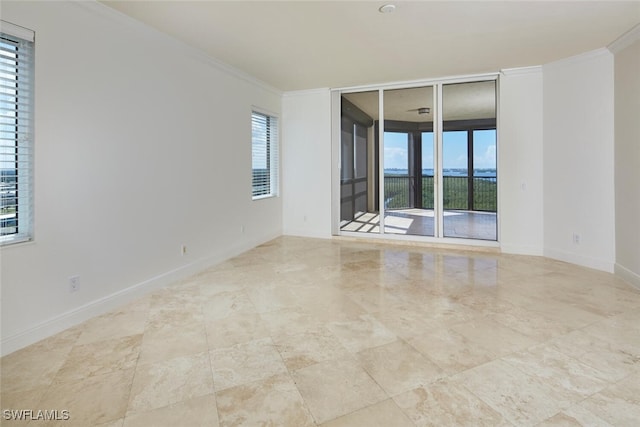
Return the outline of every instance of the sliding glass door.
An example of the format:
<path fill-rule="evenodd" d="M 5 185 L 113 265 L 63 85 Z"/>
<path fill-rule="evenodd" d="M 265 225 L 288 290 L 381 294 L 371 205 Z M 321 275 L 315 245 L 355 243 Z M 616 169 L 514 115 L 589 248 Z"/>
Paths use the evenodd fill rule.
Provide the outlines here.
<path fill-rule="evenodd" d="M 496 80 L 489 80 L 457 83 L 436 83 L 432 85 L 347 93 L 341 95 L 341 146 L 340 231 L 350 232 L 489 240 L 497 241 L 497 161 Z"/>

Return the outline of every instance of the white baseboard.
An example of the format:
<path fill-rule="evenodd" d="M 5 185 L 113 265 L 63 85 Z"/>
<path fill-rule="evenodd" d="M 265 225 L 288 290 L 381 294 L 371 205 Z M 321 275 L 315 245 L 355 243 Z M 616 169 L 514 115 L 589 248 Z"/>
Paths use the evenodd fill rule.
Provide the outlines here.
<path fill-rule="evenodd" d="M 326 232 L 313 230 L 301 229 L 295 229 L 289 228 L 284 230 L 283 234 L 288 236 L 303 237 L 315 238 L 330 239 L 332 236 L 330 232 Z"/>
<path fill-rule="evenodd" d="M 3 338 L 0 342 L 0 355 L 4 356 L 83 322 L 129 303 L 154 291 L 188 277 L 275 238 L 280 235 L 268 235 L 254 241 L 246 241 L 194 261 L 178 268 L 165 272 L 146 280 L 63 313 L 20 332 Z"/>
<path fill-rule="evenodd" d="M 513 245 L 505 244 L 501 244 L 501 251 L 504 253 L 518 255 L 541 256 L 543 256 L 543 251 L 541 247 L 530 245 L 532 246 Z"/>
<path fill-rule="evenodd" d="M 617 263 L 616 263 L 614 268 L 615 270 L 615 275 L 630 283 L 634 287 L 640 290 L 640 274 L 636 273 L 625 267 Z"/>
<path fill-rule="evenodd" d="M 544 256 L 546 257 L 555 259 L 598 270 L 604 271 L 610 273 L 614 273 L 614 262 L 594 258 L 552 249 L 544 248 Z"/>

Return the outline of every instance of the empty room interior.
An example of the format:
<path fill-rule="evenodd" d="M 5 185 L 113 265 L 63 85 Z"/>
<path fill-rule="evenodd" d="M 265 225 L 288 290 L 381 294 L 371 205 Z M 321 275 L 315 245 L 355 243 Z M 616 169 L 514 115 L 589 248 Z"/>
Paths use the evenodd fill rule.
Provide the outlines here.
<path fill-rule="evenodd" d="M 3 1 L 0 5 L 0 379 L 1 425 L 130 426 L 636 426 L 640 417 L 640 1 L 631 1 L 79 1 Z"/>

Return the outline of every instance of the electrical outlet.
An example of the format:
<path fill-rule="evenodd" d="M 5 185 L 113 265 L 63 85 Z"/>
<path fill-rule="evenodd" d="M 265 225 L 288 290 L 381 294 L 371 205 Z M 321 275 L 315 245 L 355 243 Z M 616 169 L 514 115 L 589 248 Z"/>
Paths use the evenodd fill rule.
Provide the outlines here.
<path fill-rule="evenodd" d="M 581 238 L 580 234 L 576 233 L 573 233 L 573 243 L 577 245 L 580 244 L 581 240 Z"/>
<path fill-rule="evenodd" d="M 243 233 L 245 232 L 245 228 L 244 225 L 241 225 L 240 228 L 240 232 Z"/>
<path fill-rule="evenodd" d="M 180 252 L 182 256 L 186 255 L 187 253 L 187 246 L 183 244 L 182 246 L 181 244 Z"/>
<path fill-rule="evenodd" d="M 80 287 L 80 277 L 78 276 L 73 276 L 69 278 L 69 292 L 73 293 L 79 291 Z"/>

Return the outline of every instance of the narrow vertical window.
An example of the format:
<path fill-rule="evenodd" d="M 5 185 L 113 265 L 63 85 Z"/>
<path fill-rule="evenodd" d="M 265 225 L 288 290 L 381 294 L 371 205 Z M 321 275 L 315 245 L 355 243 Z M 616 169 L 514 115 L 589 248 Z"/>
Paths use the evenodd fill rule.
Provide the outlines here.
<path fill-rule="evenodd" d="M 32 239 L 33 215 L 33 110 L 34 36 L 33 32 L 1 20 L 0 31 L 0 244 L 4 245 Z"/>
<path fill-rule="evenodd" d="M 254 111 L 252 114 L 252 195 L 253 199 L 276 196 L 278 195 L 278 121 L 276 117 Z"/>

